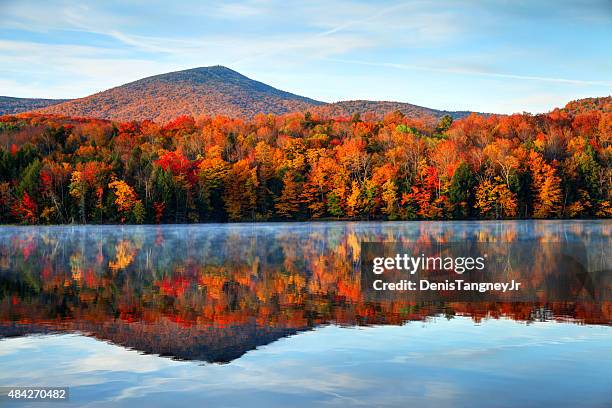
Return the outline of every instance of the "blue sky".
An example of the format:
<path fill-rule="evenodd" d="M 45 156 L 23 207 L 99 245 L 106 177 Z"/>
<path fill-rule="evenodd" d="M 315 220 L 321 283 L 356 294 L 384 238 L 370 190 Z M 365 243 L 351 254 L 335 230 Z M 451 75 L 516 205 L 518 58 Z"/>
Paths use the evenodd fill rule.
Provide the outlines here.
<path fill-rule="evenodd" d="M 577 98 L 610 95 L 612 87 L 612 2 L 608 1 L 524 1 L 520 0 L 464 1 L 284 1 L 262 0 L 222 2 L 182 1 L 28 1 L 0 0 L 0 95 L 63 98 L 81 97 L 150 75 L 202 66 L 223 65 L 278 88 L 324 101 L 355 99 L 395 100 L 441 109 L 460 109 L 505 113 L 525 111 L 543 112 Z"/>

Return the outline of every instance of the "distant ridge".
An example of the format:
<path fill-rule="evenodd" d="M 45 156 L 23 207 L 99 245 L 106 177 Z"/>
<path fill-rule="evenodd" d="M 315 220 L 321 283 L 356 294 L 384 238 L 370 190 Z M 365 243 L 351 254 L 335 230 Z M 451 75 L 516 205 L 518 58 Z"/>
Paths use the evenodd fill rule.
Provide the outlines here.
<path fill-rule="evenodd" d="M 19 113 L 42 108 L 62 103 L 68 101 L 67 99 L 53 99 L 31 98 L 20 98 L 4 96 L 0 96 L 0 115 L 5 115 Z"/>
<path fill-rule="evenodd" d="M 362 114 L 371 113 L 378 117 L 381 117 L 390 112 L 399 111 L 409 117 L 418 117 L 426 115 L 437 117 L 445 115 L 449 115 L 455 119 L 467 116 L 473 112 L 467 111 L 450 111 L 438 110 L 407 103 L 388 101 L 353 100 L 351 101 L 344 101 L 322 105 L 313 109 L 313 111 L 328 117 L 351 116 L 356 113 Z"/>

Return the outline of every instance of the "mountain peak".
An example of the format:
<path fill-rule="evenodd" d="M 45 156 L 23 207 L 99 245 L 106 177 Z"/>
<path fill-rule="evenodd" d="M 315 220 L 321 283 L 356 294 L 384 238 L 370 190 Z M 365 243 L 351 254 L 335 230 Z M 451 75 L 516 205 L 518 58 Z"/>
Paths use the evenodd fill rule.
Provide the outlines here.
<path fill-rule="evenodd" d="M 183 70 L 175 71 L 167 73 L 160 75 L 170 75 L 182 73 L 205 74 L 233 75 L 242 77 L 247 78 L 247 77 L 234 70 L 222 65 L 215 65 L 211 66 L 207 66 L 191 68 Z"/>
<path fill-rule="evenodd" d="M 187 69 L 187 71 L 192 70 L 200 70 L 216 72 L 228 72 L 235 73 L 240 75 L 238 72 L 227 67 L 222 65 L 211 65 L 213 66 L 198 67 L 191 69 Z"/>
<path fill-rule="evenodd" d="M 217 66 L 200 67 L 151 76 L 83 98 L 73 100 L 38 110 L 42 113 L 60 114 L 68 116 L 93 117 L 125 121 L 146 119 L 161 122 L 166 122 L 180 115 L 190 115 L 196 117 L 202 115 L 225 115 L 235 117 L 251 117 L 259 113 L 282 114 L 295 111 L 303 111 L 324 103 L 312 99 L 290 93 L 251 79 L 225 66 Z"/>
<path fill-rule="evenodd" d="M 199 67 L 176 71 L 160 74 L 144 78 L 131 83 L 134 84 L 145 82 L 163 81 L 168 82 L 176 81 L 177 82 L 183 81 L 195 83 L 205 83 L 211 81 L 243 81 L 245 84 L 250 81 L 256 82 L 241 74 L 227 67 L 219 65 L 214 65 L 216 66 Z"/>

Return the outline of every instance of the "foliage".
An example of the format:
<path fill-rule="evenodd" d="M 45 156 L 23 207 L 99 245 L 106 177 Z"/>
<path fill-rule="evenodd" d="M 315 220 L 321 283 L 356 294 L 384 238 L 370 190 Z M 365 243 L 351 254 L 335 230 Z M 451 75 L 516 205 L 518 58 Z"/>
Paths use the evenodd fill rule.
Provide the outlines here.
<path fill-rule="evenodd" d="M 379 119 L 366 115 L 328 119 L 313 110 L 307 114 L 259 115 L 249 121 L 221 116 L 194 119 L 184 115 L 162 126 L 149 121 L 117 123 L 93 119 L 29 115 L 0 117 L 0 223 L 93 223 L 116 222 L 139 223 L 233 221 L 336 218 L 409 220 L 414 219 L 612 217 L 612 114 L 608 105 L 589 101 L 586 107 L 556 110 L 542 115 L 519 114 L 503 116 L 473 114 L 462 119 L 423 117 L 411 118 L 396 110 Z"/>

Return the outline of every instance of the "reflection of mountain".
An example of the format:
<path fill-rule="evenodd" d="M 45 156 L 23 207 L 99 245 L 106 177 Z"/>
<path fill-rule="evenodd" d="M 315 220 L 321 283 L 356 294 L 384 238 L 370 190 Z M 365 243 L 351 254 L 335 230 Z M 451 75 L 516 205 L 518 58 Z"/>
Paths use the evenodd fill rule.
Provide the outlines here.
<path fill-rule="evenodd" d="M 522 321 L 549 320 L 569 320 L 592 324 L 610 324 L 612 320 L 612 303 L 558 302 L 518 303 L 483 302 L 455 303 L 409 302 L 391 299 L 374 302 L 365 298 L 361 290 L 358 262 L 361 242 L 391 240 L 430 241 L 434 235 L 439 240 L 450 230 L 442 224 L 425 223 L 419 231 L 414 224 L 350 224 L 311 225 L 307 228 L 289 224 L 249 226 L 119 227 L 59 227 L 28 229 L 7 227 L 0 231 L 0 337 L 17 336 L 49 331 L 79 331 L 135 350 L 178 358 L 217 362 L 230 361 L 257 347 L 295 333 L 328 324 L 353 325 L 386 324 L 396 325 L 437 316 L 467 315 L 476 320 L 503 316 Z M 508 223 L 503 230 L 491 224 L 475 224 L 480 228 L 460 227 L 445 239 L 513 240 L 519 232 L 522 238 L 535 237 L 554 241 L 556 233 L 565 239 L 579 238 L 595 253 L 609 253 L 609 229 L 604 222 L 594 229 L 573 222 L 567 230 L 556 229 L 554 223 L 538 224 Z M 535 267 L 529 274 L 534 282 L 547 281 Z"/>
<path fill-rule="evenodd" d="M 247 324 L 221 327 L 209 326 L 186 326 L 168 319 L 163 319 L 152 323 L 130 322 L 119 319 L 114 319 L 104 322 L 93 322 L 86 320 L 71 321 L 54 324 L 24 324 L 20 323 L 0 324 L 0 338 L 60 332 L 78 332 L 125 347 L 149 354 L 155 354 L 182 360 L 194 360 L 218 363 L 226 363 L 238 358 L 249 351 L 287 336 L 297 333 L 296 329 L 268 327 L 259 327 L 254 324 Z"/>
<path fill-rule="evenodd" d="M 299 327 L 255 324 L 255 317 L 249 322 L 222 326 L 211 324 L 196 324 L 182 321 L 177 317 L 160 317 L 153 322 L 108 316 L 99 321 L 91 320 L 91 317 L 81 316 L 77 319 L 28 322 L 28 318 L 20 322 L 0 322 L 0 338 L 66 332 L 77 332 L 145 353 L 185 360 L 195 360 L 224 364 L 240 357 L 249 351 L 291 335 L 314 328 L 315 324 Z M 365 306 L 365 316 L 346 315 L 345 320 L 331 321 L 343 325 L 368 324 L 402 324 L 408 321 L 421 321 L 431 316 L 444 316 L 451 319 L 453 315 L 471 316 L 476 322 L 486 318 L 508 317 L 521 321 L 534 321 L 555 320 L 597 324 L 611 324 L 610 315 L 612 304 L 597 305 L 591 304 L 555 304 L 544 306 L 533 304 L 479 304 L 459 303 L 441 306 L 427 305 L 419 306 L 407 305 L 398 313 L 382 312 L 386 308 L 381 305 Z M 32 316 L 37 313 L 32 309 Z"/>

